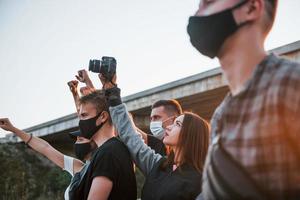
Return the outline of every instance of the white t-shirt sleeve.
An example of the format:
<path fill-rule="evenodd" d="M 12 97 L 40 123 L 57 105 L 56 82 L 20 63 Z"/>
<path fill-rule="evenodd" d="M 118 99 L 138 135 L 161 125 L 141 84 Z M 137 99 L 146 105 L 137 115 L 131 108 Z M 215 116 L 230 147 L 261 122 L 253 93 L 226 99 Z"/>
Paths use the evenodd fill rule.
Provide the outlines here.
<path fill-rule="evenodd" d="M 71 175 L 72 177 L 74 173 L 73 168 L 73 164 L 74 158 L 73 158 L 69 156 L 64 155 L 64 169 L 62 169 L 70 173 Z"/>
<path fill-rule="evenodd" d="M 65 200 L 69 200 L 69 192 L 70 184 L 65 191 L 64 196 Z"/>

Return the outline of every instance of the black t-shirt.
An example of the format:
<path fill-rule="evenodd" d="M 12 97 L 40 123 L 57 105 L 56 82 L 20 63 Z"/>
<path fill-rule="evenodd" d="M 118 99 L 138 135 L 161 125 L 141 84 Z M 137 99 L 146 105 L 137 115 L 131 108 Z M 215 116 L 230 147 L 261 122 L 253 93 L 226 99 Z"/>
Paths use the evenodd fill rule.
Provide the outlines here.
<path fill-rule="evenodd" d="M 152 135 L 147 135 L 147 142 L 149 147 L 155 151 L 155 153 L 157 153 L 163 156 L 166 156 L 166 147 L 162 141 Z"/>
<path fill-rule="evenodd" d="M 85 176 L 82 186 L 81 185 L 82 191 L 77 194 L 81 197 L 76 199 L 87 199 L 92 184 L 93 178 L 101 176 L 107 177 L 109 179 L 113 182 L 113 186 L 110 194 L 108 200 L 136 200 L 137 196 L 136 187 L 136 181 L 134 172 L 133 165 L 129 152 L 126 146 L 117 138 L 113 137 L 100 146 L 93 155 L 89 168 Z"/>
<path fill-rule="evenodd" d="M 163 157 L 153 168 L 146 178 L 142 193 L 142 198 L 140 199 L 147 200 L 195 200 L 197 196 L 201 193 L 201 181 L 202 173 L 199 172 L 191 166 L 185 164 L 173 171 L 171 165 L 165 169 L 161 169 L 160 165 L 167 159 Z"/>

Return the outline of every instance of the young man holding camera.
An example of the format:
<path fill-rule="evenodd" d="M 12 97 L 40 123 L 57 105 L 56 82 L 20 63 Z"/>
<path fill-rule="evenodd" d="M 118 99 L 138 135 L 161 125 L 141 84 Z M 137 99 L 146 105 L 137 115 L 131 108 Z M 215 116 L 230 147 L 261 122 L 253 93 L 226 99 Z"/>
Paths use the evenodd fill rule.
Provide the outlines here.
<path fill-rule="evenodd" d="M 298 120 L 300 116 L 300 65 L 267 53 L 264 48 L 264 42 L 273 24 L 276 12 L 277 0 L 202 0 L 195 15 L 189 19 L 188 32 L 193 46 L 201 53 L 211 58 L 218 57 L 225 76 L 228 81 L 230 91 L 222 103 L 216 110 L 211 120 L 213 140 L 207 160 L 203 180 L 203 198 L 211 199 L 300 199 L 300 142 L 299 138 L 300 128 Z M 235 165 L 241 176 L 236 176 L 237 172 L 231 170 Z M 223 156 L 219 157 L 220 152 L 228 158 L 222 161 Z M 226 174 L 232 174 L 231 178 L 226 179 Z M 243 178 L 244 184 L 239 184 Z M 226 162 L 228 168 L 223 167 Z"/>
<path fill-rule="evenodd" d="M 159 100 L 154 103 L 151 108 L 150 125 L 150 130 L 152 134 L 148 134 L 137 128 L 137 130 L 141 135 L 146 144 L 156 152 L 163 156 L 167 155 L 167 147 L 163 144 L 162 140 L 164 136 L 164 131 L 162 125 L 163 122 L 168 123 L 173 123 L 173 119 L 181 114 L 182 114 L 182 110 L 181 106 L 178 101 L 171 99 L 173 100 Z M 102 60 L 90 60 L 89 70 L 93 72 L 98 73 L 102 70 L 109 70 L 111 67 L 111 73 L 107 71 L 111 79 L 111 74 L 114 74 L 116 69 L 116 60 L 111 57 L 103 57 Z M 86 84 L 85 90 L 90 91 L 96 90 L 95 89 L 92 82 L 90 79 L 86 70 L 79 70 L 76 76 L 77 80 L 81 82 Z M 75 104 L 78 105 L 78 104 L 75 99 Z"/>
<path fill-rule="evenodd" d="M 136 200 L 136 183 L 133 165 L 128 149 L 120 140 L 115 137 L 115 131 L 111 121 L 106 98 L 103 93 L 104 92 L 98 90 L 80 98 L 80 102 L 79 119 L 80 117 L 79 125 L 81 136 L 88 139 L 92 139 L 96 143 L 98 147 L 93 154 L 89 166 L 79 187 L 75 189 L 73 194 L 69 196 L 72 199 L 95 199 Z"/>

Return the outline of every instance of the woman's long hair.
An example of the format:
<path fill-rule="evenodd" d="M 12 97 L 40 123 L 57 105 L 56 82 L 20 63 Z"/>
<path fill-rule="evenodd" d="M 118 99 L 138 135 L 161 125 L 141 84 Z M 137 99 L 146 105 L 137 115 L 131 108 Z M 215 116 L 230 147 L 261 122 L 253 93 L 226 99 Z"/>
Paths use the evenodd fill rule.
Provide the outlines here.
<path fill-rule="evenodd" d="M 189 112 L 185 112 L 181 130 L 179 134 L 178 143 L 176 147 L 177 153 L 179 156 L 179 158 L 175 158 L 174 150 L 173 152 L 172 149 L 166 161 L 162 165 L 163 170 L 168 166 L 175 163 L 180 167 L 184 164 L 187 164 L 195 168 L 197 171 L 202 172 L 206 156 L 208 151 L 209 141 L 209 135 L 210 127 L 208 123 L 202 118 L 196 114 Z"/>

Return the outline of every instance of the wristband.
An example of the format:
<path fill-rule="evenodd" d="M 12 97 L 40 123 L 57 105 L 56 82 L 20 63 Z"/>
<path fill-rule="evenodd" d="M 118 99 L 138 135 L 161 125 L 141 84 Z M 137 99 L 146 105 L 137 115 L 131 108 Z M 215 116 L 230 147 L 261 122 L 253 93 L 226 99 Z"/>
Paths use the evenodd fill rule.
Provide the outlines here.
<path fill-rule="evenodd" d="M 120 89 L 117 87 L 112 87 L 114 88 L 106 89 L 105 91 L 105 95 L 107 98 L 109 106 L 113 106 L 112 107 L 122 104 L 121 96 L 120 95 Z"/>
<path fill-rule="evenodd" d="M 26 143 L 25 141 L 25 145 L 28 145 L 30 141 L 31 141 L 33 136 L 32 135 L 31 133 L 30 136 L 30 137 Z"/>

